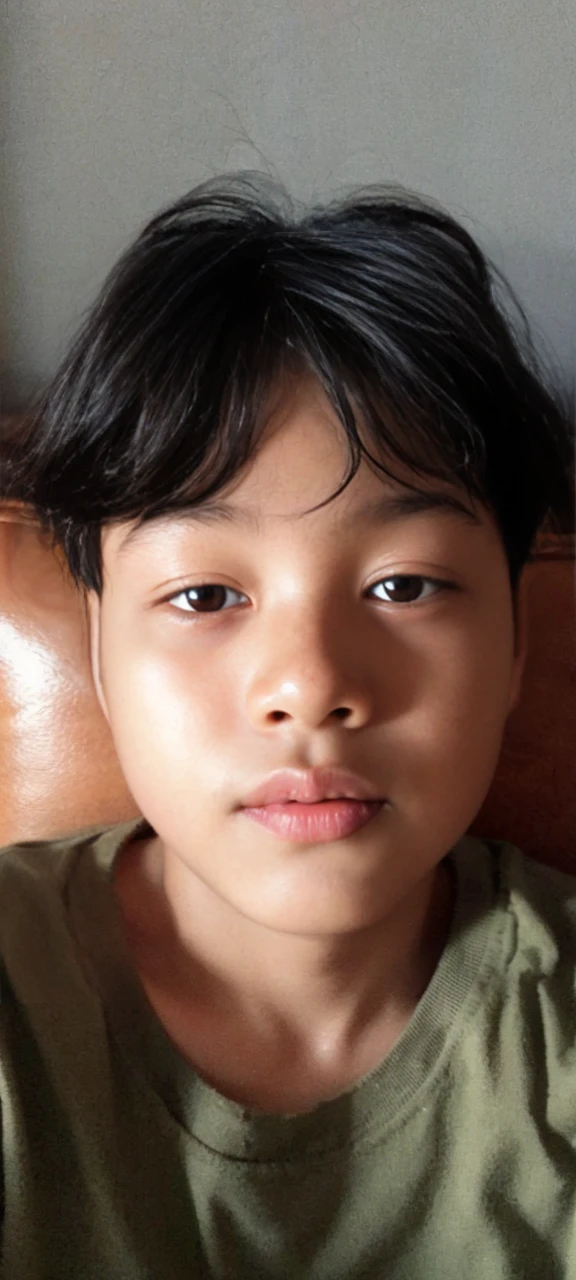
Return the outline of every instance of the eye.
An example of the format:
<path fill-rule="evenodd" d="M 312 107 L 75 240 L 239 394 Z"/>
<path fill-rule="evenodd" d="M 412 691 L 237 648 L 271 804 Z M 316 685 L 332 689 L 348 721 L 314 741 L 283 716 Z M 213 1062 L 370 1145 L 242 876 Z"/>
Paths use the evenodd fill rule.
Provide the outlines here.
<path fill-rule="evenodd" d="M 182 612 L 195 613 L 210 613 L 222 611 L 227 595 L 241 597 L 242 593 L 218 583 L 208 583 L 189 587 L 171 597 L 168 602 Z M 185 601 L 183 605 L 176 602 Z"/>
<path fill-rule="evenodd" d="M 411 604 L 438 594 L 443 589 L 450 589 L 455 588 L 455 584 L 431 578 L 427 578 L 420 575 L 393 575 L 374 584 L 370 590 L 374 591 L 378 588 L 385 590 L 389 598 L 385 600 L 386 603 Z M 426 596 L 422 594 L 422 585 L 432 588 Z M 392 591 L 392 598 L 389 597 Z"/>

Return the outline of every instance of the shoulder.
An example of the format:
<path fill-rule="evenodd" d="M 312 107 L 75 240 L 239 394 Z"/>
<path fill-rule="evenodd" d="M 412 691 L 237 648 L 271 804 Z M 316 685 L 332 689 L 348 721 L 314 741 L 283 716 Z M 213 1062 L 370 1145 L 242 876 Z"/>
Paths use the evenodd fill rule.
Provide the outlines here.
<path fill-rule="evenodd" d="M 508 843 L 488 841 L 496 855 L 501 904 L 508 926 L 505 932 L 507 943 L 501 992 L 502 999 L 496 996 L 499 1012 L 496 1021 L 503 1073 L 513 1076 L 510 1095 L 512 1107 L 516 1098 L 524 1097 L 524 1114 L 531 1122 L 570 1136 L 570 1142 L 576 1141 L 576 876 L 539 864 Z"/>
<path fill-rule="evenodd" d="M 23 841 L 0 847 L 0 935 L 13 916 L 14 911 L 32 906 L 36 902 L 47 902 L 52 898 L 61 897 L 75 862 L 82 852 L 90 848 L 106 829 L 102 825 L 86 828 L 74 833 L 56 838 Z"/>
<path fill-rule="evenodd" d="M 4 913 L 3 908 L 13 891 L 21 898 L 22 894 L 41 895 L 54 891 L 57 895 L 62 893 L 78 859 L 83 855 L 92 857 L 104 867 L 110 866 L 117 849 L 130 838 L 137 834 L 138 828 L 149 827 L 142 818 L 111 824 L 94 824 L 60 836 L 18 842 L 0 847 L 0 921 Z"/>
<path fill-rule="evenodd" d="M 77 867 L 85 862 L 104 868 L 111 862 L 116 848 L 135 823 L 109 825 L 97 824 L 61 837 L 19 842 L 0 848 L 0 962 L 5 976 L 35 970 L 38 977 L 43 963 L 53 966 L 69 945 L 70 933 L 68 914 L 69 887 Z"/>
<path fill-rule="evenodd" d="M 514 845 L 508 842 L 486 841 L 498 860 L 501 893 L 516 925 L 516 948 L 526 963 L 543 976 L 551 974 L 560 966 L 570 965 L 576 970 L 576 876 L 537 862 L 524 854 Z"/>
<path fill-rule="evenodd" d="M 53 880 L 57 882 L 64 877 L 77 849 L 96 837 L 104 830 L 103 826 L 94 826 L 71 834 L 58 837 L 35 839 L 12 843 L 0 847 L 0 886 L 7 888 L 14 880 L 39 882 Z"/>
<path fill-rule="evenodd" d="M 466 904 L 464 915 L 460 919 L 460 933 L 464 937 L 463 954 L 470 953 L 476 935 L 480 938 L 482 959 L 482 979 L 478 983 L 482 1005 L 498 1023 L 506 1016 L 508 1038 L 513 1021 L 522 1039 L 532 1026 L 535 1043 L 543 1049 L 546 1036 L 562 1025 L 571 1033 L 575 1046 L 574 1069 L 576 1074 L 576 876 L 535 861 L 510 842 L 467 836 L 457 848 L 455 858 L 461 896 Z"/>

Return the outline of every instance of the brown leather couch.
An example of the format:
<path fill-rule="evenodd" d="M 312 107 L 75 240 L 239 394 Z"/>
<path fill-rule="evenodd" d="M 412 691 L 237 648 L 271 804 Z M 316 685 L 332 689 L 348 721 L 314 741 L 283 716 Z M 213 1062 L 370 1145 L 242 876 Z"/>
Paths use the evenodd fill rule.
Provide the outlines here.
<path fill-rule="evenodd" d="M 94 693 L 90 674 L 87 625 L 82 599 L 66 576 L 61 555 L 52 549 L 22 505 L 3 503 L 0 514 L 0 844 L 67 833 L 97 823 L 118 822 L 139 814 L 119 768 L 109 730 Z M 521 701 L 509 719 L 497 774 L 481 812 L 471 828 L 471 833 L 511 840 L 536 859 L 576 873 L 576 579 L 573 541 L 558 540 L 543 545 L 529 570 L 529 653 Z"/>

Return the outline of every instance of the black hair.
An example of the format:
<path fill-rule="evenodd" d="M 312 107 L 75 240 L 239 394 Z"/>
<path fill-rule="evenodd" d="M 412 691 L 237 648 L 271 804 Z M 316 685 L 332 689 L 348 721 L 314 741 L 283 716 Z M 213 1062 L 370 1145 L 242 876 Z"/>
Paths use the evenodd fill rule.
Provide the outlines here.
<path fill-rule="evenodd" d="M 213 496 L 235 478 L 253 454 L 266 423 L 270 395 L 284 374 L 313 374 L 320 381 L 343 426 L 350 453 L 350 468 L 334 499 L 356 472 L 363 457 L 397 480 L 389 464 L 394 458 L 415 473 L 461 486 L 494 515 L 505 547 L 513 593 L 542 525 L 563 533 L 574 528 L 574 447 L 569 412 L 560 392 L 546 384 L 523 312 L 469 233 L 441 208 L 383 183 L 358 189 L 340 198 L 304 210 L 264 174 L 242 172 L 209 179 L 150 221 L 116 264 L 53 380 L 29 419 L 18 448 L 3 458 L 0 495 L 28 503 L 63 553 L 75 584 L 102 592 L 101 530 L 109 521 L 134 520 L 141 524 L 161 514 L 189 508 Z M 359 421 L 378 455 L 375 459 L 359 432 Z"/>

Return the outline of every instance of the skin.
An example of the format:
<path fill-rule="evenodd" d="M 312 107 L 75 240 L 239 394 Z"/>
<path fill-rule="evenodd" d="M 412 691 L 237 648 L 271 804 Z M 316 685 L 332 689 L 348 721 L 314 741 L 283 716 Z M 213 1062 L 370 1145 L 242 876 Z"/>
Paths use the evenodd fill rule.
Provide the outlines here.
<path fill-rule="evenodd" d="M 114 884 L 133 961 L 150 1004 L 173 1041 L 206 1080 L 234 1100 L 259 1111 L 303 1112 L 348 1088 L 381 1060 L 405 1028 L 436 967 L 450 927 L 454 889 L 445 856 L 476 816 L 495 772 L 506 719 L 518 699 L 526 647 L 523 582 L 515 628 L 505 553 L 494 520 L 480 507 L 476 525 L 436 510 L 367 526 L 357 515 L 362 504 L 393 489 L 392 481 L 364 463 L 343 493 L 318 512 L 308 512 L 340 486 L 348 455 L 339 422 L 319 386 L 310 380 L 294 386 L 272 413 L 258 453 L 222 498 L 259 516 L 258 533 L 228 521 L 155 523 L 126 547 L 130 522 L 109 526 L 103 532 L 104 591 L 88 597 L 93 679 L 129 788 L 158 836 L 132 843 L 116 866 Z M 329 764 L 350 768 L 371 782 L 388 803 L 373 821 L 350 837 L 317 846 L 285 842 L 248 819 L 236 807 L 274 769 Z M 195 612 L 184 587 L 220 582 L 230 591 L 214 593 L 211 612 Z M 388 581 L 397 574 L 420 575 L 410 604 Z M 455 590 L 435 588 L 431 580 L 450 580 Z"/>

